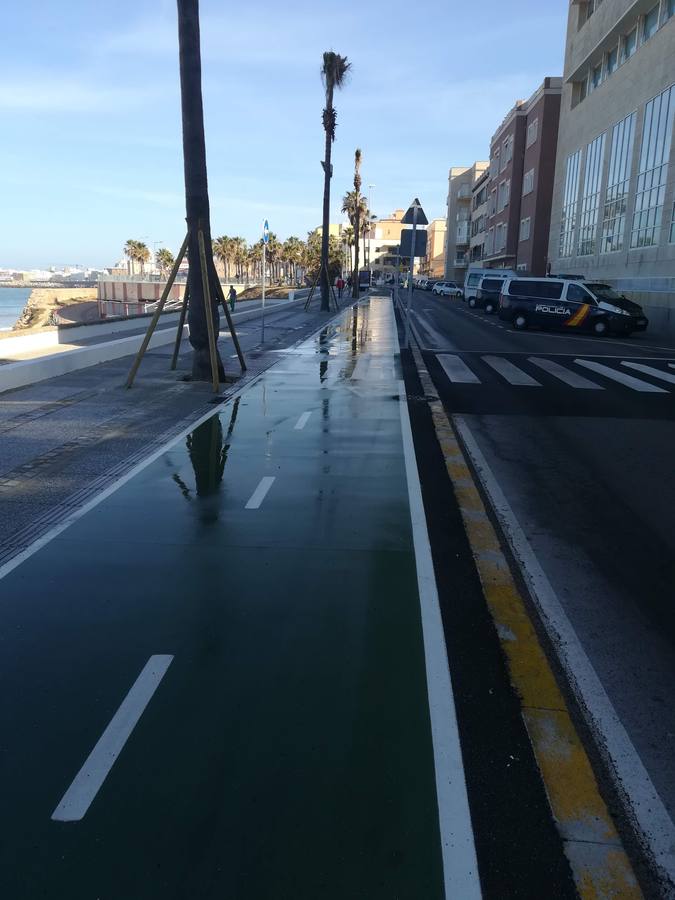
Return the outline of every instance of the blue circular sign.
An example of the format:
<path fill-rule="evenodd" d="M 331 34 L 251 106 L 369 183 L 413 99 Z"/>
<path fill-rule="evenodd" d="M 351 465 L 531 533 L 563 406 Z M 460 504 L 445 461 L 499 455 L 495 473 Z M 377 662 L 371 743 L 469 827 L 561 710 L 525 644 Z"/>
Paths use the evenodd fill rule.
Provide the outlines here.
<path fill-rule="evenodd" d="M 269 240 L 269 225 L 267 220 L 264 221 L 263 234 L 263 240 L 265 244 L 267 244 Z"/>

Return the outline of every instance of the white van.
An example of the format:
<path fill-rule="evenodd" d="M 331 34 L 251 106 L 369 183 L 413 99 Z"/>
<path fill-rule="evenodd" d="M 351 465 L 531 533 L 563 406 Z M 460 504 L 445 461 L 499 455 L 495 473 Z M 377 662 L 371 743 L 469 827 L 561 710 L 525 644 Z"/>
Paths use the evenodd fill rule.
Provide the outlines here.
<path fill-rule="evenodd" d="M 492 278 L 500 278 L 505 279 L 509 277 L 515 277 L 518 273 L 513 270 L 492 268 L 493 269 L 486 269 L 470 268 L 467 273 L 464 285 L 464 300 L 468 302 L 472 298 L 476 298 L 476 293 L 480 285 L 481 279 L 485 276 Z"/>

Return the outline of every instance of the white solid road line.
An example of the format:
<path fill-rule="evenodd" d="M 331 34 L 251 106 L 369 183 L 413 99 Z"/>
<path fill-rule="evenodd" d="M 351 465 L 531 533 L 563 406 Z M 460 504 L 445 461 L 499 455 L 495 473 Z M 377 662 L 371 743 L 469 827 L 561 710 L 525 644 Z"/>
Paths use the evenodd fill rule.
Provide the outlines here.
<path fill-rule="evenodd" d="M 552 360 L 534 357 L 528 357 L 529 362 L 572 387 L 577 389 L 598 390 L 605 390 L 602 386 L 585 378 L 577 373 L 567 368 Z"/>
<path fill-rule="evenodd" d="M 294 427 L 294 430 L 302 430 L 305 426 L 311 415 L 311 411 L 307 411 L 302 413 Z"/>
<path fill-rule="evenodd" d="M 623 361 L 622 365 L 635 370 L 675 385 L 675 376 L 650 366 L 645 365 L 638 363 Z"/>
<path fill-rule="evenodd" d="M 261 480 L 245 507 L 247 509 L 258 509 L 261 505 L 275 480 L 275 476 L 264 476 Z"/>
<path fill-rule="evenodd" d="M 434 760 L 446 900 L 481 900 L 481 892 L 473 833 L 452 686 L 437 589 L 407 404 L 405 384 L 399 381 L 399 403 L 403 445 L 420 603 Z"/>
<path fill-rule="evenodd" d="M 623 797 L 640 834 L 641 842 L 660 870 L 675 884 L 675 826 L 599 678 L 516 516 L 463 416 L 453 416 L 454 423 L 499 521 L 503 532 L 519 565 L 544 627 L 554 647 L 591 732 L 598 737 L 597 744 L 615 776 L 615 786 Z"/>
<path fill-rule="evenodd" d="M 437 357 L 438 361 L 452 383 L 479 384 L 480 380 L 464 362 L 459 356 L 444 354 L 439 354 Z"/>
<path fill-rule="evenodd" d="M 152 655 L 148 661 L 67 791 L 51 816 L 52 820 L 68 822 L 78 821 L 83 818 L 160 683 L 173 659 L 173 655 Z"/>
<path fill-rule="evenodd" d="M 592 360 L 586 360 L 575 358 L 575 363 L 598 373 L 606 377 L 623 384 L 633 390 L 641 392 L 660 393 L 668 393 L 663 389 L 658 387 L 627 374 L 619 370 L 614 369 Z"/>
<path fill-rule="evenodd" d="M 540 383 L 506 359 L 489 355 L 481 358 L 511 384 L 519 386 L 534 386 L 541 387 Z"/>

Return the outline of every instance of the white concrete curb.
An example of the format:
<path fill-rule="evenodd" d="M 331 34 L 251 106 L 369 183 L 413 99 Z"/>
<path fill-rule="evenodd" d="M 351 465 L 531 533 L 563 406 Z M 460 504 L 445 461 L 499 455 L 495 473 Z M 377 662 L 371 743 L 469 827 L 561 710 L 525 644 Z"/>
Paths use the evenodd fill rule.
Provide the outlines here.
<path fill-rule="evenodd" d="M 115 359 L 134 354 L 138 350 L 146 331 L 142 333 L 30 359 L 0 365 L 0 393 L 11 390 Z M 153 336 L 149 345 L 150 349 L 172 343 L 175 338 L 178 314 L 161 318 L 160 326 Z M 238 324 L 260 317 L 261 310 L 259 306 L 254 309 L 234 313 L 234 321 Z M 289 306 L 306 302 L 304 297 L 284 302 L 271 304 L 266 311 L 268 315 Z M 58 340 L 51 343 L 38 343 L 31 347 L 23 345 L 22 350 L 38 349 L 42 346 L 60 346 Z M 58 337 L 58 333 L 52 331 L 47 335 L 28 336 L 16 339 L 25 341 L 27 337 L 44 339 Z M 227 324 L 221 313 L 221 335 L 227 335 Z M 91 327 L 76 330 L 85 332 L 85 336 L 96 336 Z M 127 328 L 142 326 L 143 322 L 136 319 Z M 74 339 L 72 332 L 76 329 L 68 329 L 68 337 Z M 0 358 L 5 343 L 0 342 Z M 184 339 L 188 333 L 187 326 L 182 334 Z M 15 339 L 6 339 L 7 343 Z"/>

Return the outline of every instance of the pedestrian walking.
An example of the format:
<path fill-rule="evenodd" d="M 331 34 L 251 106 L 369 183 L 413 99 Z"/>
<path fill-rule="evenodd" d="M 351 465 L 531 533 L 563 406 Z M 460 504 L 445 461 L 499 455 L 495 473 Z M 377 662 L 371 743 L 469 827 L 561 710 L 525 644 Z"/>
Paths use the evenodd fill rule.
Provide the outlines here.
<path fill-rule="evenodd" d="M 234 312 L 235 308 L 235 304 L 237 296 L 237 293 L 233 285 L 231 285 L 228 295 L 228 299 L 230 304 L 231 311 Z"/>
<path fill-rule="evenodd" d="M 338 299 L 342 299 L 342 294 L 345 286 L 345 282 L 341 275 L 337 279 L 336 284 L 338 291 Z"/>

